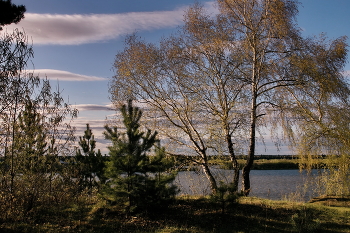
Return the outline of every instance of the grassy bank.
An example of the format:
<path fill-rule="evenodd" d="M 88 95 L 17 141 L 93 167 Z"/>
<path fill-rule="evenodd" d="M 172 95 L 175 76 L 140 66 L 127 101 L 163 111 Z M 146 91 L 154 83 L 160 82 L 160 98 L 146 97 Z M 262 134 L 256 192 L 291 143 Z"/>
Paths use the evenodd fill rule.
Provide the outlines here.
<path fill-rule="evenodd" d="M 308 204 L 282 201 L 274 201 L 249 197 L 240 198 L 238 202 L 231 205 L 226 205 L 224 212 L 221 205 L 207 198 L 182 197 L 177 199 L 175 203 L 171 205 L 169 209 L 152 215 L 136 216 L 129 216 L 127 217 L 116 209 L 97 207 L 100 205 L 80 206 L 74 206 L 61 212 L 57 212 L 53 210 L 46 210 L 48 215 L 46 219 L 37 220 L 33 219 L 26 222 L 3 222 L 0 226 L 0 232 L 105 232 L 156 232 L 160 233 L 171 232 L 264 232 L 307 232 L 305 231 L 300 231 L 300 227 L 304 229 L 311 229 L 315 232 L 349 232 L 350 226 L 350 207 L 335 207 L 329 206 L 317 202 Z M 342 199 L 348 204 L 350 199 Z"/>

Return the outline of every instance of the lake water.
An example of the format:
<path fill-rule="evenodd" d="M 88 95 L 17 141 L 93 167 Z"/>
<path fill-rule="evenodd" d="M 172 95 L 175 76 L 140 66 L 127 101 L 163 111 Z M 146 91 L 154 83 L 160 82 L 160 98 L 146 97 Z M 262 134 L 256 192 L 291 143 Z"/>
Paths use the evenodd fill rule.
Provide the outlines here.
<path fill-rule="evenodd" d="M 296 193 L 302 194 L 302 199 L 308 201 L 312 195 L 311 192 L 303 192 L 303 184 L 305 183 L 307 176 L 298 170 L 253 170 L 250 172 L 251 184 L 251 189 L 250 196 L 254 196 L 264 198 L 276 200 L 280 200 L 291 196 L 291 194 Z M 183 171 L 178 173 L 178 175 L 175 180 L 176 185 L 180 188 L 180 195 L 205 195 L 210 194 L 210 190 L 209 183 L 202 171 Z M 212 169 L 217 179 L 227 182 L 231 182 L 233 178 L 233 170 Z M 239 186 L 241 183 L 240 179 Z"/>

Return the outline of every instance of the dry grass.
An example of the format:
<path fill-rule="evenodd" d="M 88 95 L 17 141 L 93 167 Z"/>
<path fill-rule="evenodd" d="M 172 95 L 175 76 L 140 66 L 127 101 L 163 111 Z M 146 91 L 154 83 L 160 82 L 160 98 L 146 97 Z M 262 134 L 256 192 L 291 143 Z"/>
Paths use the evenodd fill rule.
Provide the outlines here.
<path fill-rule="evenodd" d="M 227 206 L 223 213 L 219 204 L 214 202 L 209 198 L 203 197 L 187 197 L 179 197 L 168 209 L 161 212 L 130 216 L 126 216 L 116 208 L 109 207 L 100 203 L 96 203 L 90 206 L 74 206 L 60 213 L 52 213 L 52 218 L 48 218 L 45 222 L 3 222 L 0 226 L 0 232 L 120 232 L 156 232 L 160 233 L 171 232 L 270 232 L 298 232 L 296 228 L 296 219 L 306 221 L 305 225 L 298 224 L 302 227 L 308 227 L 312 226 L 318 232 L 349 232 L 350 226 L 350 207 L 336 207 L 324 206 L 325 202 L 307 204 L 294 202 L 282 201 L 275 201 L 264 199 L 245 197 L 241 198 L 238 202 Z M 349 205 L 348 199 L 342 204 Z"/>

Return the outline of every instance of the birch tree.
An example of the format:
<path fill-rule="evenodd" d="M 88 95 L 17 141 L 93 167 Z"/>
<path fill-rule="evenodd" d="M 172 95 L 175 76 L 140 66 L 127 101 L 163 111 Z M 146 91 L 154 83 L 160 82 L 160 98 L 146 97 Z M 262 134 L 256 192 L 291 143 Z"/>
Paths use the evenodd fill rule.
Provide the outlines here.
<path fill-rule="evenodd" d="M 134 35 L 127 38 L 125 50 L 117 55 L 115 63 L 116 73 L 111 88 L 112 98 L 117 102 L 132 96 L 139 101 L 146 104 L 149 110 L 144 113 L 151 119 L 155 119 L 154 126 L 169 143 L 167 149 L 172 155 L 184 156 L 189 160 L 202 168 L 209 181 L 211 190 L 216 193 L 217 187 L 217 182 L 209 166 L 208 159 L 209 155 L 225 154 L 230 156 L 235 172 L 235 176 L 231 183 L 238 188 L 239 169 L 236 157 L 236 150 L 241 142 L 238 138 L 244 138 L 240 126 L 245 124 L 244 111 L 241 107 L 244 97 L 242 90 L 242 84 L 231 78 L 237 73 L 237 66 L 236 61 L 232 60 L 227 52 L 233 44 L 227 42 L 230 35 L 226 34 L 223 28 L 218 27 L 220 19 L 212 19 L 204 15 L 204 11 L 201 6 L 195 5 L 186 12 L 185 25 L 178 33 L 169 38 L 163 40 L 158 47 L 152 44 L 148 44 L 139 39 Z M 169 151 L 171 147 L 175 149 Z"/>
<path fill-rule="evenodd" d="M 232 40 L 240 44 L 240 47 L 232 51 L 232 56 L 239 58 L 242 62 L 239 68 L 239 79 L 244 83 L 250 100 L 249 147 L 247 151 L 247 159 L 242 171 L 242 190 L 247 196 L 250 191 L 250 180 L 249 176 L 254 160 L 256 144 L 256 134 L 257 128 L 262 122 L 263 116 L 267 114 L 267 110 L 275 106 L 276 99 L 275 99 L 282 87 L 296 85 L 300 81 L 295 77 L 291 76 L 288 70 L 290 66 L 289 58 L 293 52 L 299 49 L 300 38 L 298 29 L 295 24 L 294 20 L 297 13 L 297 1 L 271 0 L 266 0 L 262 1 L 254 0 L 219 0 L 218 4 L 223 20 L 227 21 L 228 28 L 233 36 Z"/>
<path fill-rule="evenodd" d="M 293 93 L 306 100 L 315 92 L 321 92 L 329 96 L 338 96 L 344 94 L 347 89 L 340 74 L 346 59 L 346 45 L 343 37 L 327 43 L 322 43 L 322 38 L 302 38 L 296 22 L 296 18 L 298 11 L 298 1 L 272 0 L 259 1 L 255 0 L 219 0 L 218 4 L 221 13 L 228 22 L 232 31 L 236 32 L 235 40 L 241 44 L 241 49 L 234 50 L 232 55 L 241 58 L 243 62 L 240 68 L 241 80 L 247 84 L 250 101 L 250 145 L 248 149 L 248 157 L 242 172 L 242 190 L 247 196 L 250 191 L 250 182 L 249 175 L 254 159 L 255 151 L 256 131 L 263 121 L 274 119 L 268 124 L 273 125 L 278 124 L 284 126 L 290 119 L 281 117 L 295 105 L 295 98 L 292 102 L 288 95 Z M 306 101 L 302 105 L 308 112 L 318 106 Z M 284 129 L 284 135 L 290 139 L 291 126 Z M 276 118 L 268 118 L 269 115 Z"/>
<path fill-rule="evenodd" d="M 198 154 L 200 159 L 195 162 L 201 165 L 211 183 L 212 191 L 216 189 L 215 179 L 210 170 L 207 162 L 208 154 L 212 154 L 218 148 L 214 138 L 225 145 L 234 164 L 234 152 L 238 147 L 237 138 L 247 139 L 248 147 L 243 151 L 247 153 L 246 162 L 242 170 L 242 192 L 248 196 L 250 192 L 250 172 L 255 158 L 257 133 L 262 126 L 269 125 L 272 131 L 282 125 L 284 138 L 290 139 L 292 127 L 286 127 L 288 118 L 283 117 L 295 104 L 292 93 L 302 96 L 314 90 L 308 84 L 313 83 L 325 92 L 334 95 L 341 91 L 341 77 L 338 75 L 346 56 L 344 38 L 334 40 L 331 47 L 327 49 L 327 45 L 319 42 L 317 38 L 303 38 L 296 22 L 299 1 L 295 0 L 217 0 L 218 14 L 214 16 L 205 12 L 201 6 L 195 5 L 185 13 L 184 26 L 179 32 L 161 41 L 159 46 L 143 42 L 132 36 L 127 41 L 125 50 L 117 54 L 115 63 L 116 73 L 111 86 L 111 93 L 115 101 L 132 97 L 147 104 L 150 108 L 153 119 L 158 116 L 157 127 L 166 131 L 163 135 L 180 145 L 187 145 Z M 324 83 L 327 78 L 329 83 L 335 83 L 338 88 L 331 89 Z M 334 55 L 326 59 L 326 51 Z M 310 104 L 304 108 L 314 108 Z M 220 135 L 216 132 L 224 132 Z"/>

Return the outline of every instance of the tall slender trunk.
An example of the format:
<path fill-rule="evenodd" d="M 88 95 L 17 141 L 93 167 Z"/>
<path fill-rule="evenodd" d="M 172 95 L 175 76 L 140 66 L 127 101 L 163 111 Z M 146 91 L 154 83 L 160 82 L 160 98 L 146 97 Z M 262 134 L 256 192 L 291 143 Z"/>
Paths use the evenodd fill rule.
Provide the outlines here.
<path fill-rule="evenodd" d="M 239 175 L 239 165 L 236 157 L 234 151 L 233 144 L 230 133 L 229 134 L 228 125 L 226 128 L 226 139 L 229 152 L 231 162 L 232 162 L 234 173 L 233 181 L 232 183 L 234 187 L 234 192 L 236 192 L 238 191 Z"/>
<path fill-rule="evenodd" d="M 210 187 L 211 190 L 213 194 L 217 193 L 217 189 L 218 189 L 216 181 L 214 177 L 209 168 L 208 164 L 204 164 L 204 163 L 201 165 L 206 176 L 209 181 Z"/>
<path fill-rule="evenodd" d="M 16 87 L 15 98 L 15 104 L 13 116 L 12 121 L 12 136 L 11 153 L 11 171 L 10 173 L 11 177 L 10 186 L 10 190 L 11 194 L 13 194 L 14 180 L 16 174 L 15 173 L 14 163 L 15 163 L 14 155 L 15 137 L 15 130 L 16 124 L 15 126 L 16 120 L 17 111 L 18 103 L 18 88 L 20 87 Z"/>
<path fill-rule="evenodd" d="M 204 150 L 203 152 L 202 150 L 201 154 L 202 160 L 203 158 L 203 163 L 201 163 L 201 166 L 209 182 L 210 186 L 210 188 L 213 194 L 217 193 L 217 189 L 218 189 L 216 180 L 215 179 L 211 171 L 210 170 L 207 159 L 207 156 Z"/>
<path fill-rule="evenodd" d="M 257 97 L 255 85 L 253 85 L 252 88 L 252 98 L 250 120 L 250 142 L 247 160 L 245 165 L 242 170 L 242 191 L 244 195 L 248 196 L 250 192 L 250 171 L 252 167 L 254 161 L 255 149 L 256 127 L 257 113 Z"/>

